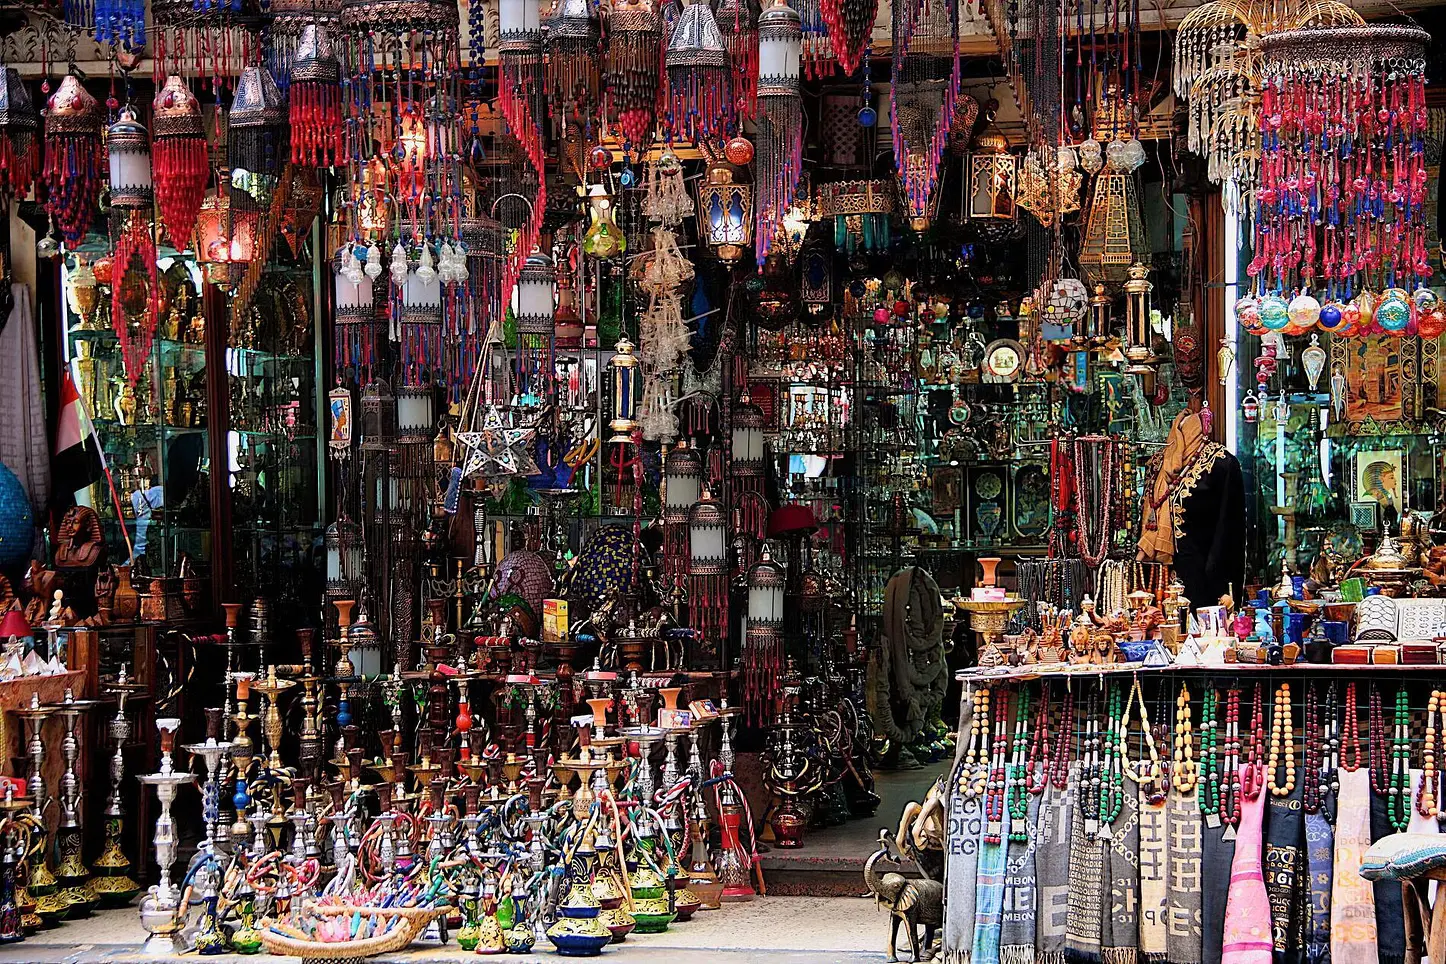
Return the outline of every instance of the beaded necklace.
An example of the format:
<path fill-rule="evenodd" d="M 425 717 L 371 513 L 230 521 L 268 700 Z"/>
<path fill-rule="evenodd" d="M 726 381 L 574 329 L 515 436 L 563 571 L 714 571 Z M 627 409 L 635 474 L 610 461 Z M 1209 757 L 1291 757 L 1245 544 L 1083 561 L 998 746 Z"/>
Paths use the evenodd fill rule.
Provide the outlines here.
<path fill-rule="evenodd" d="M 1410 710 L 1405 686 L 1397 686 L 1391 757 L 1391 782 L 1387 804 L 1387 815 L 1396 833 L 1405 832 L 1409 824 L 1410 796 L 1409 782 L 1410 754 Z"/>
<path fill-rule="evenodd" d="M 1062 791 L 1068 788 L 1069 770 L 1076 733 L 1072 690 L 1066 690 L 1060 718 L 1060 736 L 1055 745 L 1054 758 L 1048 769 L 1050 785 Z"/>
<path fill-rule="evenodd" d="M 984 838 L 987 843 L 1000 843 L 1002 839 L 1002 824 L 1004 805 L 1006 754 L 1009 748 L 1007 727 L 1008 723 L 1008 697 L 1004 696 L 994 701 L 994 726 L 989 769 L 986 786 L 985 809 L 986 826 Z"/>
<path fill-rule="evenodd" d="M 1040 689 L 1040 696 L 1032 742 L 1030 746 L 1025 773 L 1025 785 L 1029 794 L 1040 794 L 1049 780 L 1049 763 L 1051 750 L 1049 716 L 1051 683 L 1045 680 Z"/>
<path fill-rule="evenodd" d="M 1281 683 L 1277 690 L 1274 699 L 1266 777 L 1266 782 L 1272 796 L 1287 797 L 1293 791 L 1296 781 L 1296 771 L 1294 749 L 1293 711 L 1289 683 Z M 1284 783 L 1277 779 L 1282 753 L 1284 757 Z"/>
<path fill-rule="evenodd" d="M 1357 709 L 1357 691 L 1355 681 L 1347 682 L 1345 697 L 1345 708 L 1340 765 L 1349 771 L 1353 772 L 1359 769 L 1362 763 L 1359 742 L 1359 725 Z"/>
<path fill-rule="evenodd" d="M 1150 804 L 1157 804 L 1163 801 L 1165 793 L 1165 784 L 1162 772 L 1160 758 L 1139 679 L 1136 677 L 1128 700 L 1125 706 L 1120 726 L 1120 746 L 1123 771 L 1136 784 L 1142 786 L 1149 785 L 1148 797 Z M 1141 725 L 1141 762 L 1133 763 L 1128 756 L 1128 733 L 1130 712 L 1134 705 L 1138 705 Z M 1145 751 L 1150 755 L 1148 765 L 1143 759 Z"/>
<path fill-rule="evenodd" d="M 1173 739 L 1171 782 L 1176 791 L 1187 795 L 1197 787 L 1199 776 L 1199 768 L 1194 759 L 1194 745 L 1191 719 L 1190 694 L 1187 686 L 1182 682 L 1176 701 L 1176 712 Z"/>
<path fill-rule="evenodd" d="M 1302 789 L 1302 801 L 1307 813 L 1319 813 L 1322 798 L 1325 793 L 1322 757 L 1325 750 L 1320 721 L 1320 713 L 1315 684 L 1311 682 L 1307 684 L 1306 696 L 1303 708 L 1305 716 L 1304 728 L 1303 762 L 1305 779 Z"/>
<path fill-rule="evenodd" d="M 1029 746 L 1029 692 L 1022 687 L 1016 700 L 1012 754 L 1009 768 L 1006 806 L 1010 819 L 1009 840 L 1022 842 L 1028 839 L 1027 821 L 1028 789 L 1026 757 Z"/>
<path fill-rule="evenodd" d="M 971 715 L 969 737 L 959 789 L 966 799 L 978 798 L 984 790 L 984 770 L 987 766 L 988 754 L 987 746 L 990 693 L 989 687 L 981 687 L 973 693 L 973 709 Z"/>
<path fill-rule="evenodd" d="M 1111 826 L 1122 810 L 1123 798 L 1123 776 L 1125 751 L 1124 734 L 1124 724 L 1127 711 L 1118 687 L 1111 683 L 1109 690 L 1106 725 L 1103 737 L 1103 757 L 1099 800 L 1100 837 L 1112 839 Z"/>
<path fill-rule="evenodd" d="M 1425 735 L 1422 752 L 1422 778 L 1416 801 L 1417 812 L 1422 816 L 1430 818 L 1438 818 L 1440 813 L 1437 781 L 1438 775 L 1436 765 L 1437 739 L 1438 735 L 1437 720 L 1442 703 L 1442 691 L 1433 689 L 1427 705 L 1425 728 Z"/>
<path fill-rule="evenodd" d="M 1199 795 L 1198 805 L 1207 825 L 1212 829 L 1220 826 L 1221 783 L 1217 753 L 1219 741 L 1219 725 L 1217 721 L 1217 694 L 1214 687 L 1207 687 L 1202 700 L 1201 745 L 1201 768 L 1203 775 L 1203 792 Z"/>
<path fill-rule="evenodd" d="M 1097 693 L 1092 693 L 1086 707 L 1086 726 L 1081 755 L 1081 778 L 1076 790 L 1083 815 L 1086 836 L 1093 840 L 1099 831 L 1100 797 L 1102 784 L 1101 769 L 1101 746 L 1099 716 L 1099 698 Z"/>
<path fill-rule="evenodd" d="M 1324 772 L 1321 776 L 1321 781 L 1329 796 L 1323 793 L 1321 803 L 1326 809 L 1330 819 L 1334 821 L 1334 805 L 1340 789 L 1339 770 L 1341 763 L 1341 746 L 1337 683 L 1333 681 L 1328 685 L 1325 708 L 1325 747 Z"/>
<path fill-rule="evenodd" d="M 1226 827 L 1221 839 L 1234 840 L 1241 813 L 1241 798 L 1239 713 L 1240 691 L 1233 687 L 1228 691 L 1227 698 L 1223 755 L 1223 771 L 1224 792 L 1221 809 L 1221 815 Z"/>
<path fill-rule="evenodd" d="M 1373 684 L 1368 697 L 1368 758 L 1371 788 L 1377 795 L 1388 795 L 1391 782 L 1390 766 L 1392 761 L 1389 756 L 1388 745 L 1385 729 L 1381 695 L 1378 687 Z"/>
<path fill-rule="evenodd" d="M 1242 780 L 1245 799 L 1254 800 L 1259 794 L 1263 786 L 1263 764 L 1265 756 L 1264 692 L 1262 683 L 1256 683 L 1253 692 L 1250 737 Z"/>

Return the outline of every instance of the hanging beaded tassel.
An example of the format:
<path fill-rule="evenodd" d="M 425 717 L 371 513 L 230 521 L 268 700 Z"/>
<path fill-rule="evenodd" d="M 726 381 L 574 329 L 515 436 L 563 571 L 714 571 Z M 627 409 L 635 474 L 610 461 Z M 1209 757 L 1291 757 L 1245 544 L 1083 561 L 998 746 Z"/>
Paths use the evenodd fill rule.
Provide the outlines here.
<path fill-rule="evenodd" d="M 83 28 L 93 25 L 95 39 L 100 44 L 108 44 L 129 52 L 140 52 L 145 48 L 147 41 L 145 24 L 146 14 L 146 5 L 143 0 L 65 0 L 66 21 Z"/>
<path fill-rule="evenodd" d="M 621 0 L 608 18 L 609 36 L 605 82 L 623 140 L 624 152 L 636 152 L 640 158 L 651 143 L 657 114 L 662 58 L 662 21 L 652 0 Z"/>
<path fill-rule="evenodd" d="M 149 219 L 138 212 L 127 215 L 113 256 L 112 323 L 118 341 L 127 378 L 132 387 L 138 383 L 144 371 L 158 323 L 158 301 L 157 253 Z M 145 293 L 138 299 L 135 289 L 140 282 L 138 275 L 145 278 Z M 135 333 L 131 329 L 131 317 L 136 317 L 137 323 Z"/>
<path fill-rule="evenodd" d="M 904 0 L 894 6 L 893 29 L 894 52 L 890 90 L 890 114 L 893 146 L 898 175 L 902 182 L 906 213 L 915 218 L 926 216 L 939 178 L 939 165 L 953 125 L 961 76 L 960 69 L 958 9 L 952 5 L 941 18 L 937 6 L 932 7 L 923 0 Z M 947 77 L 937 65 L 945 59 L 938 52 L 953 48 Z M 938 104 L 933 102 L 940 80 L 945 82 Z M 909 124 L 911 116 L 918 119 L 918 129 Z"/>
<path fill-rule="evenodd" d="M 303 27 L 291 70 L 291 82 L 288 94 L 290 123 L 291 159 L 294 164 L 316 167 L 335 166 L 343 151 L 343 130 L 339 83 L 340 67 L 325 26 L 313 23 Z"/>
<path fill-rule="evenodd" d="M 723 134 L 734 119 L 731 72 L 728 54 L 717 22 L 709 5 L 700 0 L 685 8 L 673 30 L 666 54 L 666 66 L 669 81 L 667 122 L 670 135 L 676 138 L 701 139 Z"/>
<path fill-rule="evenodd" d="M 541 46 L 539 36 L 531 31 L 503 32 L 500 37 L 499 52 L 500 77 L 499 86 L 499 106 L 510 131 L 517 140 L 536 178 L 537 192 L 528 221 L 522 228 L 504 268 L 501 303 L 508 304 L 527 257 L 536 247 L 547 205 L 544 145 L 542 131 L 543 112 L 541 94 L 543 87 Z"/>
<path fill-rule="evenodd" d="M 75 245 L 91 225 L 95 199 L 99 194 L 102 168 L 101 133 L 102 117 L 99 103 L 84 89 L 75 75 L 67 75 L 49 101 L 49 108 L 45 121 L 45 179 L 49 197 L 46 208 L 67 242 Z"/>
<path fill-rule="evenodd" d="M 17 69 L 0 66 L 0 121 L 0 195 L 23 198 L 30 193 L 39 163 L 38 139 L 39 119 Z"/>
<path fill-rule="evenodd" d="M 600 65 L 600 26 L 592 0 L 561 0 L 549 25 L 546 37 L 546 88 L 554 107 L 554 115 L 561 126 L 570 123 L 586 123 L 591 117 L 593 106 L 598 103 L 601 74 Z"/>
<path fill-rule="evenodd" d="M 759 32 L 758 15 L 753 0 L 720 0 L 716 14 L 717 22 L 721 30 L 731 69 L 731 84 L 733 101 L 739 122 L 756 117 L 759 80 Z"/>
<path fill-rule="evenodd" d="M 162 222 L 173 246 L 181 250 L 189 245 L 203 200 L 210 172 L 208 151 L 199 102 L 179 76 L 172 74 L 153 101 L 152 156 L 154 191 Z"/>
<path fill-rule="evenodd" d="M 870 41 L 874 24 L 878 11 L 878 0 L 820 0 L 823 20 L 827 25 L 829 41 L 840 68 L 845 75 L 852 75 L 862 62 Z"/>
<path fill-rule="evenodd" d="M 793 7 L 799 12 L 803 36 L 802 56 L 803 72 L 809 79 L 818 80 L 831 75 L 836 67 L 836 59 L 829 36 L 828 27 L 823 15 L 821 0 L 797 0 Z"/>
<path fill-rule="evenodd" d="M 227 124 L 227 161 L 231 171 L 231 197 L 234 210 L 258 210 L 268 208 L 287 154 L 285 150 L 288 114 L 280 91 L 268 70 L 258 65 L 243 69 L 238 81 Z"/>
<path fill-rule="evenodd" d="M 800 16 L 782 0 L 769 7 L 759 22 L 761 70 L 758 91 L 759 114 L 756 133 L 756 255 L 760 266 L 766 261 L 773 239 L 794 199 L 802 167 L 803 108 L 799 77 L 802 36 Z"/>

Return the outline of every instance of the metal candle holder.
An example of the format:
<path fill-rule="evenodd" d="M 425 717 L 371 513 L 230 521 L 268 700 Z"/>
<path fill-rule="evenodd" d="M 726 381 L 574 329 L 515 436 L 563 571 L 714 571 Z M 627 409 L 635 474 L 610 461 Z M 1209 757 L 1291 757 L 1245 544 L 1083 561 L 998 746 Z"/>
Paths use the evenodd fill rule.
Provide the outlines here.
<path fill-rule="evenodd" d="M 171 869 L 176 857 L 175 827 L 171 815 L 171 806 L 180 787 L 192 781 L 191 773 L 174 771 L 171 755 L 175 733 L 181 722 L 175 718 L 160 718 L 154 722 L 160 734 L 162 755 L 158 772 L 138 776 L 142 784 L 155 787 L 160 805 L 153 840 L 160 874 L 158 882 L 150 888 L 140 906 L 141 923 L 150 936 L 142 947 L 142 953 L 148 956 L 170 956 L 184 950 L 177 937 L 185 924 L 184 908 L 180 906 L 179 895 L 170 878 Z"/>

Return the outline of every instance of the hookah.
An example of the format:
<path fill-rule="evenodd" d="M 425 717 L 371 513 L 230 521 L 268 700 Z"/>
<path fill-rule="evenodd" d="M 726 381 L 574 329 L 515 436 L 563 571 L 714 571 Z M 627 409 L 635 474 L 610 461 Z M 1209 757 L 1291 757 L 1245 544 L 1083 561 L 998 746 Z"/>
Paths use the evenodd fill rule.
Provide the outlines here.
<path fill-rule="evenodd" d="M 0 945 L 22 941 L 26 935 L 24 904 L 28 901 L 18 880 L 20 866 L 28 850 L 30 830 L 18 817 L 31 805 L 28 799 L 14 797 L 12 789 L 7 786 L 5 798 L 0 804 L 5 816 L 0 819 Z"/>
<path fill-rule="evenodd" d="M 755 893 L 752 882 L 752 869 L 755 863 L 754 855 L 742 845 L 740 830 L 745 818 L 751 835 L 753 826 L 746 799 L 739 803 L 740 794 L 732 777 L 734 757 L 731 741 L 732 719 L 736 711 L 728 711 L 725 702 L 725 709 L 720 713 L 722 724 L 718 757 L 713 766 L 714 776 L 715 800 L 719 816 L 720 848 L 715 861 L 717 877 L 723 884 L 721 898 L 722 902 L 743 902 L 753 900 Z"/>
<path fill-rule="evenodd" d="M 29 762 L 27 780 L 27 794 L 33 805 L 33 811 L 29 818 L 32 828 L 29 854 L 26 862 L 29 870 L 26 892 L 35 902 L 35 913 L 47 924 L 59 923 L 70 912 L 69 904 L 58 896 L 57 880 L 51 869 L 52 840 L 46 822 L 46 811 L 49 803 L 43 774 L 44 756 L 43 725 L 53 715 L 54 707 L 40 705 L 38 694 L 32 693 L 30 703 L 17 712 L 29 734 L 26 745 Z"/>
<path fill-rule="evenodd" d="M 171 808 L 179 787 L 192 781 L 191 773 L 174 771 L 171 755 L 175 733 L 181 722 L 175 718 L 162 718 L 155 721 L 161 740 L 161 759 L 158 772 L 138 776 L 142 784 L 155 787 L 160 805 L 153 838 L 157 863 L 160 873 L 158 882 L 150 888 L 140 905 L 141 924 L 150 936 L 142 947 L 142 954 L 149 957 L 170 956 L 183 950 L 177 939 L 185 923 L 185 910 L 169 875 L 176 856 L 176 840 Z"/>
<path fill-rule="evenodd" d="M 55 707 L 55 714 L 63 720 L 65 731 L 61 746 L 64 768 L 61 778 L 58 799 L 61 814 L 56 836 L 61 858 L 54 872 L 61 889 L 58 895 L 70 904 L 72 915 L 86 917 L 99 901 L 87 885 L 90 873 L 82 861 L 83 832 L 81 821 L 83 790 L 76 770 L 79 754 L 79 745 L 76 729 L 82 715 L 98 703 L 93 700 L 76 700 L 72 690 L 67 687 L 61 704 Z"/>
<path fill-rule="evenodd" d="M 121 795 L 125 772 L 124 748 L 134 729 L 126 714 L 126 700 L 133 693 L 143 691 L 144 687 L 129 682 L 126 670 L 123 665 L 115 682 L 107 686 L 117 694 L 117 713 L 108 726 L 108 734 L 115 748 L 110 767 L 111 790 L 105 811 L 105 838 L 101 854 L 93 864 L 97 876 L 91 881 L 90 889 L 102 903 L 108 906 L 124 906 L 140 892 L 142 888 L 129 875 L 131 864 L 121 845 L 124 813 Z"/>
<path fill-rule="evenodd" d="M 259 717 L 248 712 L 247 706 L 254 677 L 252 672 L 236 672 L 232 677 L 235 683 L 236 711 L 232 717 L 236 732 L 231 742 L 231 759 L 234 772 L 234 784 L 233 803 L 236 817 L 230 828 L 233 849 L 238 852 L 244 850 L 248 832 L 246 810 L 252 801 L 250 790 L 252 764 L 255 760 L 254 745 L 249 733 L 251 725 Z"/>
<path fill-rule="evenodd" d="M 283 768 L 279 753 L 279 746 L 282 734 L 282 720 L 279 708 L 279 696 L 297 685 L 294 680 L 278 678 L 276 666 L 272 665 L 267 670 L 264 679 L 260 682 L 253 682 L 251 688 L 259 692 L 265 697 L 264 722 L 263 732 L 269 749 L 269 756 L 265 765 L 268 771 L 274 773 L 281 772 Z"/>
<path fill-rule="evenodd" d="M 221 708 L 207 708 L 205 712 L 206 718 L 206 738 L 204 742 L 183 745 L 182 749 L 196 759 L 202 760 L 205 779 L 202 790 L 202 807 L 205 836 L 200 850 L 205 854 L 214 856 L 218 854 L 218 844 L 217 833 L 220 815 L 220 770 L 222 763 L 235 747 L 231 742 L 223 742 L 218 739 L 223 721 Z"/>

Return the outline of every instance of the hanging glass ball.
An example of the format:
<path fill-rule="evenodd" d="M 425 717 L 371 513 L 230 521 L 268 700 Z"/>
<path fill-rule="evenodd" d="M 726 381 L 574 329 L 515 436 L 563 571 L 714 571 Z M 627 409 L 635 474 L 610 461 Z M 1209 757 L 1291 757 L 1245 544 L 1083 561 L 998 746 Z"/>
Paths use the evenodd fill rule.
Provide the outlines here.
<path fill-rule="evenodd" d="M 1330 302 L 1320 307 L 1317 323 L 1323 331 L 1335 333 L 1341 331 L 1344 321 L 1344 314 L 1342 308 L 1338 303 Z"/>
<path fill-rule="evenodd" d="M 1284 299 L 1277 295 L 1266 295 L 1260 299 L 1258 307 L 1260 322 L 1268 331 L 1283 331 L 1290 322 L 1289 306 Z"/>
<path fill-rule="evenodd" d="M 1355 334 L 1360 328 L 1362 324 L 1361 311 L 1360 307 L 1354 302 L 1350 302 L 1341 306 L 1341 322 L 1337 334 L 1344 336 Z"/>
<path fill-rule="evenodd" d="M 1435 339 L 1446 333 L 1446 311 L 1439 304 L 1418 314 L 1418 333 L 1422 338 Z"/>
<path fill-rule="evenodd" d="M 872 106 L 866 106 L 859 109 L 857 117 L 858 122 L 862 127 L 869 128 L 875 126 L 877 119 L 877 112 Z"/>
<path fill-rule="evenodd" d="M 601 146 L 597 146 L 592 149 L 589 156 L 589 162 L 594 170 L 604 170 L 611 166 L 613 159 L 612 152 L 605 147 Z"/>
<path fill-rule="evenodd" d="M 727 142 L 724 151 L 726 159 L 732 164 L 739 166 L 746 165 L 751 162 L 754 156 L 754 146 L 748 139 L 741 136 L 736 136 Z"/>
<path fill-rule="evenodd" d="M 1411 299 L 1418 312 L 1424 312 L 1429 311 L 1440 304 L 1440 298 L 1434 290 L 1421 284 L 1411 295 Z"/>
<path fill-rule="evenodd" d="M 1090 174 L 1097 174 L 1103 169 L 1104 163 L 1103 148 L 1099 141 L 1091 137 L 1083 142 L 1080 146 L 1080 163 L 1084 170 Z"/>
<path fill-rule="evenodd" d="M 1301 293 L 1291 300 L 1288 307 L 1290 326 L 1294 330 L 1288 333 L 1295 334 L 1302 334 L 1311 329 L 1317 322 L 1320 317 L 1322 309 L 1318 300 L 1307 293 Z"/>
<path fill-rule="evenodd" d="M 1374 317 L 1377 324 L 1387 333 L 1399 335 L 1405 333 L 1411 321 L 1411 304 L 1404 290 L 1394 287 L 1383 293 L 1382 300 L 1376 309 Z"/>
<path fill-rule="evenodd" d="M 1238 300 L 1235 305 L 1236 319 L 1238 324 L 1248 332 L 1252 334 L 1258 334 L 1264 330 L 1260 322 L 1259 309 L 1256 300 L 1252 297 L 1247 296 Z"/>
<path fill-rule="evenodd" d="M 619 182 L 623 188 L 630 188 L 634 186 L 636 177 L 631 167 L 625 167 L 619 176 Z"/>

